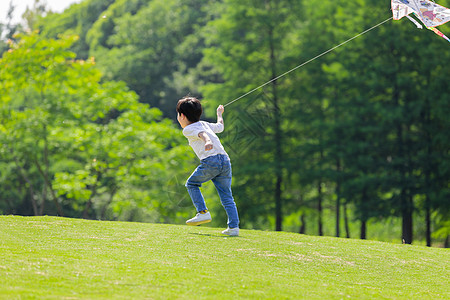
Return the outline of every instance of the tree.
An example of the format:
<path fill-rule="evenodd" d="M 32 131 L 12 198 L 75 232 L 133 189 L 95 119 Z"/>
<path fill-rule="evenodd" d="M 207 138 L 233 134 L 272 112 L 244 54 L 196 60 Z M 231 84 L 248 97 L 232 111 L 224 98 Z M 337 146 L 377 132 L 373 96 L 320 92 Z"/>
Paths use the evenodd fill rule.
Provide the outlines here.
<path fill-rule="evenodd" d="M 86 61 L 74 60 L 75 54 L 67 50 L 76 40 L 76 36 L 55 40 L 44 39 L 35 33 L 29 36 L 23 36 L 1 60 L 1 118 L 2 164 L 7 172 L 2 178 L 18 178 L 28 189 L 19 188 L 14 192 L 9 192 L 4 199 L 12 209 L 15 205 L 13 197 L 18 196 L 26 198 L 34 210 L 21 213 L 39 215 L 44 213 L 91 218 L 111 218 L 135 220 L 173 221 L 184 211 L 179 209 L 179 199 L 167 199 L 167 193 L 174 188 L 168 184 L 172 177 L 186 172 L 186 146 L 181 146 L 181 137 L 169 120 L 161 120 L 161 112 L 138 102 L 136 94 L 132 92 L 121 82 L 103 82 L 93 60 Z M 1 190 L 9 190 L 10 179 L 1 184 Z M 50 199 L 54 206 L 45 205 Z"/>
<path fill-rule="evenodd" d="M 75 35 L 79 37 L 78 42 L 73 43 L 70 50 L 77 54 L 77 58 L 87 60 L 91 55 L 89 53 L 89 46 L 86 40 L 86 35 L 94 23 L 104 15 L 103 12 L 116 0 L 86 0 L 72 5 L 62 13 L 48 13 L 45 18 L 39 18 L 37 22 L 33 24 L 32 30 L 39 30 L 40 34 L 47 38 L 58 38 L 59 35 Z"/>
<path fill-rule="evenodd" d="M 425 183 L 435 171 L 430 170 L 436 156 L 442 158 L 442 153 L 434 153 L 432 144 L 437 145 L 430 141 L 431 135 L 442 136 L 441 126 L 446 122 L 437 114 L 430 115 L 430 105 L 441 108 L 445 106 L 441 99 L 448 94 L 442 86 L 441 77 L 444 73 L 435 71 L 441 69 L 441 62 L 447 59 L 446 55 L 434 59 L 434 53 L 438 52 L 442 45 L 441 41 L 427 32 L 420 33 L 416 28 L 397 23 L 392 26 L 380 28 L 380 32 L 385 36 L 383 45 L 379 45 L 378 49 L 368 54 L 372 62 L 362 77 L 367 83 L 372 98 L 378 102 L 379 126 L 384 133 L 384 143 L 380 145 L 385 152 L 385 159 L 379 163 L 386 170 L 382 175 L 382 186 L 391 210 L 402 218 L 402 237 L 406 243 L 413 243 L 413 221 L 414 215 L 421 214 L 419 200 L 422 193 L 432 197 L 433 190 L 439 190 L 438 195 L 446 190 L 445 186 L 433 187 Z M 366 47 L 375 49 L 375 41 L 366 39 Z M 373 72 L 381 75 L 375 80 L 370 80 L 368 75 Z M 426 82 L 436 81 L 437 85 L 431 85 Z M 412 37 L 423 40 L 415 43 Z M 434 127 L 433 134 L 429 130 L 430 126 Z M 430 44 L 425 49 L 422 44 Z M 433 57 L 425 60 L 424 57 Z M 424 128 L 428 128 L 424 133 Z"/>
<path fill-rule="evenodd" d="M 10 41 L 14 41 L 15 39 L 14 37 L 16 33 L 18 33 L 22 30 L 22 26 L 19 24 L 14 24 L 13 21 L 14 14 L 15 8 L 12 1 L 11 1 L 9 5 L 9 8 L 6 17 L 6 24 L 4 24 L 0 23 L 0 55 L 4 52 L 9 49 L 8 43 L 6 42 Z"/>
<path fill-rule="evenodd" d="M 27 213 L 56 212 L 55 197 L 65 213 L 80 217 L 134 220 L 179 221 L 185 209 L 172 209 L 184 203 L 167 195 L 185 198 L 182 182 L 188 169 L 181 158 L 184 147 L 175 147 L 180 136 L 158 111 L 136 105 L 136 95 L 114 80 L 122 80 L 141 97 L 140 101 L 161 108 L 164 116 L 174 116 L 175 100 L 191 91 L 202 99 L 208 119 L 219 103 L 224 104 L 269 81 L 267 85 L 226 108 L 223 140 L 235 166 L 233 189 L 245 227 L 282 229 L 322 235 L 342 235 L 341 227 L 344 222 L 347 237 L 354 223 L 360 225 L 360 238 L 371 238 L 371 221 L 401 220 L 405 243 L 422 236 L 430 246 L 433 238 L 448 242 L 449 191 L 448 187 L 449 169 L 448 98 L 446 63 L 449 59 L 444 40 L 427 31 L 419 31 L 407 21 L 389 22 L 279 79 L 270 81 L 280 74 L 337 45 L 390 16 L 389 3 L 374 4 L 366 0 L 309 2 L 283 1 L 191 1 L 89 0 L 73 6 L 61 14 L 50 14 L 36 23 L 43 39 L 72 31 L 79 34 L 81 39 L 68 45 L 87 69 L 94 68 L 89 57 L 94 55 L 97 66 L 106 76 L 95 75 L 79 67 L 80 61 L 69 66 L 75 75 L 61 77 L 55 68 L 42 62 L 30 69 L 31 60 L 26 52 L 21 66 L 19 56 L 14 56 L 18 77 L 7 68 L 3 70 L 2 99 L 14 106 L 4 110 L 4 124 L 15 133 L 4 136 L 1 165 L 3 186 L 9 185 L 15 188 L 1 192 L 0 210 Z M 104 103 L 103 98 L 128 99 L 126 108 L 93 108 L 103 114 L 95 116 L 85 98 Z M 54 93 L 89 109 L 75 115 L 71 106 L 65 109 Z M 64 89 L 79 76 L 91 79 L 77 84 L 77 92 L 68 92 Z M 57 115 L 64 116 L 64 127 L 55 121 Z M 41 103 L 56 105 L 59 110 L 42 107 Z M 33 81 L 26 82 L 24 74 L 33 74 Z M 64 61 L 76 61 L 73 52 Z M 160 145 L 147 150 L 142 144 Z M 64 150 L 64 157 L 55 149 Z"/>
<path fill-rule="evenodd" d="M 195 68 L 202 57 L 203 40 L 197 31 L 208 21 L 213 12 L 208 9 L 212 1 L 191 0 L 187 1 L 173 0 L 154 0 L 149 2 L 135 1 L 118 1 L 112 5 L 102 14 L 106 17 L 99 18 L 92 27 L 87 36 L 90 47 L 90 55 L 95 56 L 99 65 L 108 79 L 126 81 L 132 90 L 137 92 L 140 97 L 141 102 L 148 103 L 161 109 L 166 117 L 174 117 L 174 101 L 189 92 L 197 92 L 197 82 L 189 82 L 191 69 Z"/>
<path fill-rule="evenodd" d="M 237 165 L 244 173 L 238 173 L 241 177 L 234 190 L 245 199 L 261 199 L 257 202 L 248 203 L 261 207 L 274 212 L 276 230 L 282 230 L 284 177 L 286 172 L 286 161 L 284 151 L 284 132 L 285 128 L 284 111 L 287 99 L 285 91 L 289 85 L 279 84 L 275 79 L 286 67 L 285 58 L 290 48 L 286 43 L 286 39 L 298 24 L 300 4 L 289 1 L 224 1 L 220 18 L 211 22 L 209 30 L 214 33 L 208 37 L 209 48 L 205 53 L 205 62 L 213 67 L 223 81 L 206 85 L 202 90 L 207 99 L 220 99 L 221 104 L 227 99 L 232 99 L 261 84 L 270 80 L 271 84 L 254 98 L 247 103 L 243 102 L 234 104 L 233 110 L 240 111 L 241 117 L 247 116 L 240 125 L 249 129 L 245 131 L 234 125 L 229 132 L 227 140 L 231 149 L 237 149 L 235 143 L 253 138 L 253 142 L 249 145 L 246 153 L 241 149 L 233 158 Z M 231 119 L 240 117 L 230 114 Z"/>
<path fill-rule="evenodd" d="M 45 17 L 45 16 L 49 11 L 49 9 L 45 0 L 43 2 L 40 0 L 34 0 L 33 6 L 29 7 L 27 6 L 26 10 L 23 14 L 22 17 L 25 22 L 26 29 L 29 31 L 35 30 L 36 26 L 36 25 L 39 21 L 39 19 Z"/>

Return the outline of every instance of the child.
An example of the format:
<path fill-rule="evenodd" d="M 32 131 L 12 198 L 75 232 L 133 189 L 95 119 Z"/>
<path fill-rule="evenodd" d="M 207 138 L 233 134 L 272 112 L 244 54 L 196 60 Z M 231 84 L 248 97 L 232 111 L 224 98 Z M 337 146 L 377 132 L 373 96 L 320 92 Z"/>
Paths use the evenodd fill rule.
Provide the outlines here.
<path fill-rule="evenodd" d="M 221 133 L 224 129 L 224 124 L 222 115 L 225 109 L 221 104 L 217 109 L 217 122 L 215 124 L 199 120 L 202 113 L 202 107 L 200 101 L 193 97 L 184 97 L 178 101 L 176 110 L 178 114 L 177 119 L 183 129 L 183 134 L 188 140 L 190 145 L 200 160 L 200 164 L 188 179 L 186 185 L 189 194 L 198 212 L 195 217 L 186 221 L 186 225 L 199 225 L 211 221 L 211 216 L 200 190 L 200 186 L 204 183 L 210 180 L 213 182 L 219 194 L 221 202 L 228 216 L 228 228 L 221 233 L 232 236 L 239 236 L 239 219 L 237 209 L 232 194 L 231 188 L 232 174 L 230 160 L 219 139 L 215 133 Z"/>

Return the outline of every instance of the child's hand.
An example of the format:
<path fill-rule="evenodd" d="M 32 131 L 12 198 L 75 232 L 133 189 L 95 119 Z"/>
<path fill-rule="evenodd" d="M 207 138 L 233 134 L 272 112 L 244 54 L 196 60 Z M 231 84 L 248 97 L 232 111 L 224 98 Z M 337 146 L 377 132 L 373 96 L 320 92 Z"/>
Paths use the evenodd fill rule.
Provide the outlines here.
<path fill-rule="evenodd" d="M 219 105 L 217 109 L 217 113 L 218 115 L 222 115 L 224 111 L 224 106 L 223 105 Z"/>
<path fill-rule="evenodd" d="M 211 141 L 209 136 L 204 132 L 203 131 L 198 134 L 199 138 L 205 142 L 205 151 L 208 151 L 213 149 L 213 145 Z"/>
<path fill-rule="evenodd" d="M 207 141 L 205 144 L 205 151 L 208 151 L 213 149 L 213 145 L 211 141 Z"/>

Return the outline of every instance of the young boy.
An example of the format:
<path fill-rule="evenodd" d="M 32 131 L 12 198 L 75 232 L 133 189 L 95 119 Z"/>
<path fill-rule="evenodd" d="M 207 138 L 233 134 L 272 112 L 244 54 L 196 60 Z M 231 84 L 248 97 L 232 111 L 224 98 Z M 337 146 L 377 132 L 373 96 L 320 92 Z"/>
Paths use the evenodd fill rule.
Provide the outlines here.
<path fill-rule="evenodd" d="M 210 180 L 213 182 L 220 197 L 221 202 L 228 216 L 228 228 L 221 233 L 232 236 L 239 236 L 239 219 L 237 209 L 232 194 L 231 188 L 232 174 L 230 160 L 219 139 L 216 134 L 224 131 L 224 124 L 222 115 L 225 109 L 221 104 L 217 109 L 217 122 L 215 124 L 199 120 L 203 111 L 200 101 L 193 97 L 184 97 L 178 101 L 176 110 L 178 114 L 177 119 L 183 129 L 183 134 L 188 140 L 190 145 L 200 160 L 200 164 L 188 179 L 186 185 L 189 194 L 198 212 L 195 217 L 186 221 L 186 225 L 199 225 L 211 221 L 211 216 L 199 187 L 204 183 Z"/>

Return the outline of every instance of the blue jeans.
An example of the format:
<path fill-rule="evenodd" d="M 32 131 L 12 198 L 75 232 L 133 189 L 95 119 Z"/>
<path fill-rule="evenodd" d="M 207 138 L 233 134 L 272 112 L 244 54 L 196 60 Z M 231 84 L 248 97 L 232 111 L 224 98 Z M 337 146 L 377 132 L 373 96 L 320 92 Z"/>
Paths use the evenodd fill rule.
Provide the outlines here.
<path fill-rule="evenodd" d="M 208 157 L 200 161 L 201 163 L 187 180 L 186 185 L 189 194 L 198 212 L 207 209 L 205 201 L 199 187 L 204 183 L 210 180 L 213 182 L 220 197 L 221 202 L 228 216 L 228 227 L 233 228 L 237 228 L 239 225 L 239 219 L 236 205 L 233 198 L 231 189 L 232 173 L 230 159 L 225 155 L 218 155 Z"/>

